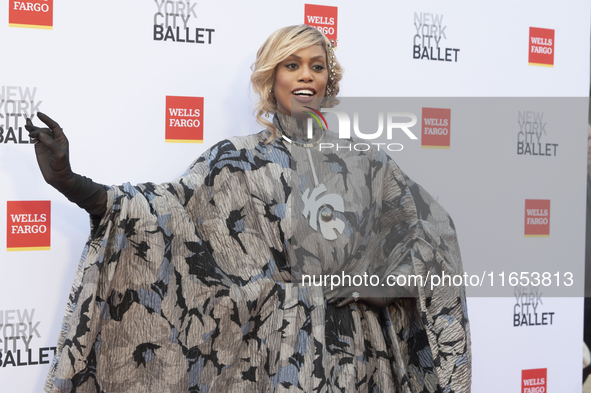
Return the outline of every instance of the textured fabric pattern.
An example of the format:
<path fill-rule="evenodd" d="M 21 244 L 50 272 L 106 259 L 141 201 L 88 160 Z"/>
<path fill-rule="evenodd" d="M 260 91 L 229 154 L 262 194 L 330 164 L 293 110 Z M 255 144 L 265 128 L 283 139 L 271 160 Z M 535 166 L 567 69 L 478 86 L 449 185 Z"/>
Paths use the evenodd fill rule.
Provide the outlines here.
<path fill-rule="evenodd" d="M 331 158 L 324 154 L 315 165 L 319 174 L 334 173 L 326 182 L 328 190 L 337 190 L 345 198 L 345 212 L 338 215 L 346 224 L 344 232 L 335 242 L 326 241 L 301 218 L 301 194 L 310 180 L 304 153 L 278 139 L 267 145 L 268 130 L 258 134 L 222 141 L 203 154 L 183 176 L 167 184 L 123 185 L 109 189 L 107 214 L 94 225 L 75 278 L 54 360 L 45 386 L 48 392 L 433 392 L 470 392 L 471 372 L 469 328 L 464 289 L 445 285 L 431 290 L 428 284 L 407 290 L 417 297 L 401 300 L 381 310 L 357 302 L 341 308 L 328 304 L 321 287 L 298 285 L 300 274 L 313 272 L 371 272 L 379 274 L 463 274 L 454 225 L 447 213 L 422 188 L 407 178 L 386 154 L 356 152 Z M 320 267 L 312 261 L 324 261 Z"/>

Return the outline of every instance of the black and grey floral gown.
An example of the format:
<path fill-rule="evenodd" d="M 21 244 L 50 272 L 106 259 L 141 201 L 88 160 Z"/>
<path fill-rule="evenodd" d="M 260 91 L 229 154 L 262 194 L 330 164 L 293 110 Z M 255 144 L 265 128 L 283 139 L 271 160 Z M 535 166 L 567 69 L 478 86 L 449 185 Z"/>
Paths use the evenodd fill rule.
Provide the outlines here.
<path fill-rule="evenodd" d="M 278 138 L 265 145 L 271 134 L 266 130 L 257 134 L 221 141 L 197 159 L 183 176 L 166 184 L 122 185 L 109 189 L 107 212 L 100 222 L 95 222 L 76 274 L 56 352 L 45 389 L 52 392 L 434 392 L 470 392 L 471 352 L 464 288 L 451 286 L 431 287 L 427 285 L 400 289 L 411 298 L 384 308 L 373 308 L 361 302 L 339 308 L 327 302 L 325 288 L 300 283 L 303 275 L 339 274 L 416 275 L 464 273 L 451 217 L 419 186 L 406 177 L 388 156 L 380 152 L 325 152 L 291 145 Z M 341 196 L 344 208 L 335 207 L 332 219 L 342 227 L 327 237 L 320 227 L 317 209 L 305 217 L 301 210 L 317 184 L 323 184 L 327 193 Z M 327 132 L 325 143 L 337 137 Z"/>

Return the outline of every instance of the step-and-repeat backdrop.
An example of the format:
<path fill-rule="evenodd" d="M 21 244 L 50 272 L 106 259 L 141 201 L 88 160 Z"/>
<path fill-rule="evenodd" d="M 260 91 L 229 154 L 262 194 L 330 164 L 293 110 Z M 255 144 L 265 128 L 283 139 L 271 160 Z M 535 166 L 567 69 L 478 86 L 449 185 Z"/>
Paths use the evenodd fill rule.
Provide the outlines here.
<path fill-rule="evenodd" d="M 584 268 L 586 165 L 589 80 L 590 3 L 576 0 L 566 7 L 561 2 L 507 1 L 482 3 L 425 1 L 324 1 L 319 4 L 296 1 L 164 0 L 83 2 L 68 0 L 8 0 L 0 9 L 0 241 L 0 391 L 4 392 L 40 392 L 55 348 L 70 287 L 89 228 L 89 216 L 43 182 L 35 160 L 33 146 L 24 128 L 24 118 L 42 111 L 60 122 L 70 142 L 72 169 L 105 184 L 161 182 L 175 178 L 208 147 L 226 137 L 251 134 L 260 130 L 252 115 L 255 99 L 249 87 L 250 68 L 259 47 L 271 33 L 282 26 L 307 23 L 339 41 L 336 53 L 345 70 L 341 93 L 345 97 L 398 97 L 392 104 L 416 114 L 417 123 L 409 129 L 419 138 L 405 140 L 389 152 L 405 172 L 437 198 L 454 219 L 462 251 L 473 345 L 473 392 L 580 392 L 582 357 L 582 283 Z"/>

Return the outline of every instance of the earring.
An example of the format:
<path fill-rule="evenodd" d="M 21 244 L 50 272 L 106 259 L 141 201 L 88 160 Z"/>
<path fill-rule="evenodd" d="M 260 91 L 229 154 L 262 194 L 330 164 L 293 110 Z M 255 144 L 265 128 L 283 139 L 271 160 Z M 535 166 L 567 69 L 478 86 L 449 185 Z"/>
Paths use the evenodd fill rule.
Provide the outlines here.
<path fill-rule="evenodd" d="M 336 73 L 335 70 L 336 63 L 335 60 L 334 50 L 336 46 L 336 40 L 330 40 L 330 44 L 327 47 L 327 52 L 329 59 L 328 58 L 329 74 L 329 83 L 327 86 L 327 98 L 331 99 L 334 92 L 335 78 Z"/>
<path fill-rule="evenodd" d="M 269 92 L 272 93 L 274 92 L 274 88 L 272 87 Z"/>

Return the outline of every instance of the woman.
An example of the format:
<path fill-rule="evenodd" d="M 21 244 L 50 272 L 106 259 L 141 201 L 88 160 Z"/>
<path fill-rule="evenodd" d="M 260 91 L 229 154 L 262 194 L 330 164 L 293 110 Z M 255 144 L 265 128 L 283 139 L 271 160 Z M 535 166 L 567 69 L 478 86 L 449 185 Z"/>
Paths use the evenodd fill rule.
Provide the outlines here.
<path fill-rule="evenodd" d="M 283 28 L 272 34 L 259 50 L 251 79 L 255 91 L 260 97 L 256 118 L 267 128 L 258 134 L 221 141 L 201 156 L 180 179 L 160 185 L 150 183 L 106 188 L 70 171 L 67 141 L 58 125 L 42 113 L 38 116 L 50 129 L 35 128 L 28 120 L 27 128 L 37 140 L 36 153 L 45 180 L 92 214 L 92 231 L 75 278 L 55 358 L 48 377 L 46 391 L 72 392 L 323 391 L 469 392 L 471 365 L 469 331 L 463 287 L 422 285 L 402 288 L 382 286 L 388 276 L 463 273 L 452 220 L 430 196 L 402 173 L 389 157 L 381 152 L 326 154 L 318 150 L 318 143 L 336 141 L 338 136 L 315 125 L 312 140 L 307 139 L 308 113 L 332 102 L 326 99 L 338 94 L 342 71 L 328 39 L 316 29 L 303 25 Z M 325 294 L 319 286 L 301 284 L 305 276 L 343 273 L 378 275 L 378 287 L 344 287 Z M 274 113 L 273 123 L 263 117 Z"/>

